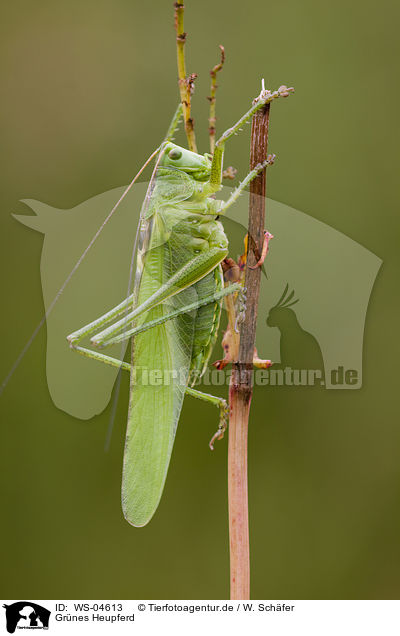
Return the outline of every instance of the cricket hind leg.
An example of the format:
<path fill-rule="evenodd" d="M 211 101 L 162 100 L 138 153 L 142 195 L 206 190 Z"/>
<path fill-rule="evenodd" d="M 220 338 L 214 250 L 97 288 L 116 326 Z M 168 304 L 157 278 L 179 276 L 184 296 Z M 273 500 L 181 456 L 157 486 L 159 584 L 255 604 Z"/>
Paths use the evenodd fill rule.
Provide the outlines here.
<path fill-rule="evenodd" d="M 115 323 L 92 338 L 93 346 L 109 344 L 114 337 L 119 336 L 122 332 L 126 334 L 126 325 L 131 322 L 139 316 L 156 307 L 192 285 L 217 267 L 226 255 L 227 250 L 226 246 L 221 244 L 210 248 L 206 254 L 199 254 L 189 261 L 166 282 L 161 285 L 156 291 L 133 310 L 116 323 Z"/>
<path fill-rule="evenodd" d="M 66 337 L 72 347 L 78 344 L 82 339 L 95 333 L 99 327 L 109 324 L 114 319 L 127 312 L 131 307 L 133 299 L 133 293 L 119 304 L 95 320 L 69 335 Z"/>
<path fill-rule="evenodd" d="M 96 351 L 79 346 L 79 343 L 84 337 L 89 336 L 96 331 L 96 326 L 105 324 L 105 320 L 109 321 L 113 315 L 119 315 L 123 308 L 127 309 L 132 299 L 130 296 L 129 298 L 119 305 L 88 325 L 68 336 L 71 349 L 86 357 L 102 362 L 110 366 L 124 369 L 129 371 L 131 367 L 130 364 Z M 101 344 L 105 346 L 124 341 L 137 334 L 160 325 L 178 316 L 196 309 L 231 294 L 238 292 L 242 287 L 238 284 L 233 284 L 200 301 L 182 307 L 160 318 L 130 329 L 107 341 L 102 341 Z"/>
<path fill-rule="evenodd" d="M 131 314 L 114 325 L 96 335 L 92 339 L 92 343 L 101 346 L 106 346 L 124 341 L 137 334 L 160 325 L 178 316 L 195 310 L 203 306 L 214 302 L 228 295 L 238 292 L 241 288 L 240 284 L 235 283 L 201 300 L 198 300 L 191 304 L 182 307 L 161 317 L 138 326 L 126 329 L 126 325 L 128 321 L 132 316 Z"/>
<path fill-rule="evenodd" d="M 131 307 L 133 299 L 133 293 L 118 305 L 98 318 L 87 325 L 67 336 L 68 341 L 71 349 L 84 356 L 104 363 L 111 366 L 130 371 L 130 364 L 96 351 L 79 346 L 79 343 L 85 338 L 95 333 L 99 327 L 107 324 L 117 317 L 127 312 Z"/>

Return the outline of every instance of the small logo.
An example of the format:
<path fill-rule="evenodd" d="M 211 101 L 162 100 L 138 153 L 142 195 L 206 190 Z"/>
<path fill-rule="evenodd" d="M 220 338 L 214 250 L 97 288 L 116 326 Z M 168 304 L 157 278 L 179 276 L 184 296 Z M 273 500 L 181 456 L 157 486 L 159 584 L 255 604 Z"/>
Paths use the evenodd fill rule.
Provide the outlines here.
<path fill-rule="evenodd" d="M 21 601 L 8 605 L 3 605 L 6 611 L 6 623 L 7 631 L 11 634 L 15 632 L 16 628 L 21 629 L 48 629 L 49 621 L 51 612 L 45 608 L 35 603 L 28 601 Z"/>

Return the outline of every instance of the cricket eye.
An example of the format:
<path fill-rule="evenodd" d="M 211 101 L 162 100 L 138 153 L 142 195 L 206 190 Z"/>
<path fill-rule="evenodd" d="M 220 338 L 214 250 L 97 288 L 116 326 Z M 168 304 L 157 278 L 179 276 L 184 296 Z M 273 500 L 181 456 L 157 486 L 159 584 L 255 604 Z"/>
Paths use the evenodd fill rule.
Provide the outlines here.
<path fill-rule="evenodd" d="M 175 160 L 179 159 L 182 157 L 182 153 L 180 150 L 176 149 L 173 149 L 169 152 L 168 156 L 170 159 Z"/>

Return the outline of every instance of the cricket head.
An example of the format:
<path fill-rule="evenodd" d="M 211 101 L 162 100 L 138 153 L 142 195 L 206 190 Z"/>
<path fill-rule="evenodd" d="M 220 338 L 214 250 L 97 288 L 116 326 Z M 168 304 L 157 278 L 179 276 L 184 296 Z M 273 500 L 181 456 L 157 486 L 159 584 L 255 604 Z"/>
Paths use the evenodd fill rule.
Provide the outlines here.
<path fill-rule="evenodd" d="M 190 151 L 171 142 L 169 142 L 164 146 L 163 155 L 159 165 L 165 167 L 177 168 L 189 174 L 199 181 L 207 180 L 210 176 L 211 170 L 211 154 L 200 155 L 194 152 Z"/>

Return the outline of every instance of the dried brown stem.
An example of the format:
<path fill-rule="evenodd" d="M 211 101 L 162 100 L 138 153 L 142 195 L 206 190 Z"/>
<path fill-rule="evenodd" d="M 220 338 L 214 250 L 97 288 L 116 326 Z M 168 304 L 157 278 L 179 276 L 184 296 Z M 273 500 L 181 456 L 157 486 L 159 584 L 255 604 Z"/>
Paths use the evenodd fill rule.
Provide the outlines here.
<path fill-rule="evenodd" d="M 178 82 L 183 112 L 185 128 L 189 149 L 194 152 L 197 152 L 196 140 L 194 130 L 194 122 L 191 116 L 191 97 L 194 87 L 194 81 L 197 76 L 196 74 L 186 75 L 185 50 L 185 44 L 187 35 L 184 31 L 184 4 L 182 0 L 178 0 L 174 3 L 175 13 L 175 23 L 177 51 Z"/>
<path fill-rule="evenodd" d="M 219 45 L 221 53 L 221 58 L 220 63 L 214 66 L 210 73 L 211 78 L 210 95 L 208 99 L 210 103 L 209 116 L 209 130 L 210 148 L 210 152 L 213 153 L 215 148 L 216 128 L 216 95 L 217 85 L 216 81 L 217 77 L 217 73 L 221 71 L 225 61 L 225 51 L 223 46 Z"/>
<path fill-rule="evenodd" d="M 246 314 L 240 330 L 239 361 L 233 364 L 229 394 L 230 413 L 229 428 L 228 473 L 229 523 L 231 575 L 231 599 L 250 599 L 250 567 L 248 511 L 247 466 L 247 439 L 249 414 L 253 388 L 253 362 L 258 304 L 261 275 L 261 268 L 250 269 L 257 263 L 253 247 L 257 246 L 260 255 L 262 251 L 264 232 L 266 181 L 265 170 L 251 182 L 250 190 L 249 218 L 245 282 L 247 293 Z M 267 154 L 270 103 L 254 114 L 252 122 L 250 165 L 251 170 L 264 161 Z"/>

